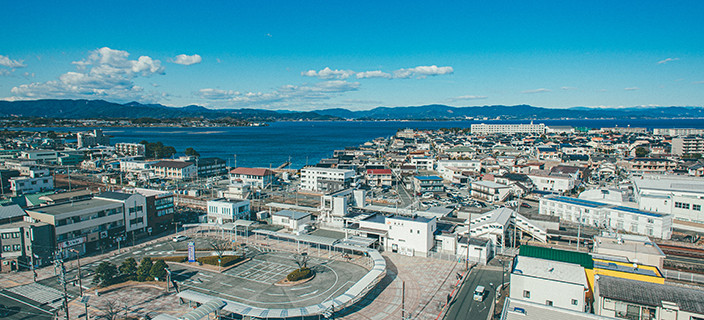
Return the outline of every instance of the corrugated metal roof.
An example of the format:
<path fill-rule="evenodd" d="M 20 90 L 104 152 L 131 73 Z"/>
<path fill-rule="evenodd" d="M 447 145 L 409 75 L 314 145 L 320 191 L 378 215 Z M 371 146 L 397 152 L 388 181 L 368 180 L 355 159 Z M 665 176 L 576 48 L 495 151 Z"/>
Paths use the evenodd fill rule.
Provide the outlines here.
<path fill-rule="evenodd" d="M 594 264 L 592 258 L 589 254 L 580 252 L 570 251 L 541 247 L 526 245 L 520 246 L 519 255 L 522 256 L 532 257 L 550 260 L 571 263 L 578 264 L 587 269 L 593 269 Z"/>
<path fill-rule="evenodd" d="M 699 314 L 704 314 L 704 291 L 690 288 L 639 281 L 605 276 L 601 276 L 596 280 L 600 296 L 616 300 L 651 306 L 662 306 L 663 301 L 676 303 L 680 310 L 691 312 Z"/>

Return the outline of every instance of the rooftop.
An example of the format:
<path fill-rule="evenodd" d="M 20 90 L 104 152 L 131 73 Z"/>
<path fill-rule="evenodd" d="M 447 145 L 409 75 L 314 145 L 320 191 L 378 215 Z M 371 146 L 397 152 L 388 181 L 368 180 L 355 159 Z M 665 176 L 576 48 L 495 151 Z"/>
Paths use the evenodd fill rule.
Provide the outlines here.
<path fill-rule="evenodd" d="M 151 165 L 154 167 L 160 167 L 173 168 L 180 169 L 188 167 L 193 165 L 193 163 L 189 162 L 181 161 L 177 161 L 163 160 Z"/>
<path fill-rule="evenodd" d="M 289 210 L 282 210 L 271 214 L 277 216 L 282 216 L 290 218 L 290 219 L 299 220 L 306 217 L 311 215 L 311 213 Z"/>
<path fill-rule="evenodd" d="M 116 206 L 120 205 L 112 201 L 97 199 L 91 199 L 87 200 L 84 200 L 67 203 L 46 206 L 30 209 L 29 212 L 35 212 L 47 214 L 52 215 L 58 215 L 78 211 L 109 206 Z"/>
<path fill-rule="evenodd" d="M 6 219 L 10 219 L 28 215 L 27 214 L 19 205 L 15 204 L 7 206 L 1 206 L 0 209 L 0 220 Z"/>
<path fill-rule="evenodd" d="M 487 181 L 481 180 L 483 181 L 477 181 L 471 182 L 472 186 L 477 185 L 489 188 L 497 189 L 502 188 L 509 188 L 508 186 L 491 181 Z"/>
<path fill-rule="evenodd" d="M 561 320 L 565 319 L 576 320 L 600 320 L 613 319 L 613 318 L 561 308 L 549 306 L 542 304 L 522 300 L 506 298 L 501 319 L 506 320 Z"/>
<path fill-rule="evenodd" d="M 96 198 L 102 198 L 115 200 L 122 201 L 126 200 L 132 196 L 134 194 L 130 194 L 121 192 L 106 191 L 96 196 Z"/>
<path fill-rule="evenodd" d="M 585 288 L 588 288 L 586 274 L 583 267 L 577 264 L 531 257 L 523 256 L 518 256 L 511 274 L 525 275 L 540 278 L 581 285 Z"/>
<path fill-rule="evenodd" d="M 662 306 L 663 301 L 676 303 L 680 310 L 700 314 L 704 314 L 704 291 L 692 288 L 663 284 L 658 284 L 647 282 L 604 276 L 599 276 L 596 280 L 600 296 L 616 300 L 634 303 L 649 306 Z"/>
<path fill-rule="evenodd" d="M 593 262 L 592 258 L 589 254 L 580 252 L 556 249 L 526 245 L 522 245 L 519 250 L 519 255 L 522 256 L 533 257 L 543 259 L 563 262 L 577 264 L 587 269 L 593 269 Z"/>
<path fill-rule="evenodd" d="M 274 175 L 274 172 L 268 169 L 264 168 L 255 168 L 239 167 L 229 171 L 233 174 L 249 175 L 254 176 L 263 176 Z"/>

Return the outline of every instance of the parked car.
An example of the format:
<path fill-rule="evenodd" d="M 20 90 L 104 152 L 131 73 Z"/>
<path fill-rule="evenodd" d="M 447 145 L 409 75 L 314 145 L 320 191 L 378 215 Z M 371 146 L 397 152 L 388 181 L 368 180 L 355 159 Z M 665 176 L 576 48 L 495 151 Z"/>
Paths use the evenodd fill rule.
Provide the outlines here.
<path fill-rule="evenodd" d="M 177 235 L 179 236 L 175 236 L 172 240 L 173 242 L 177 242 L 184 241 L 188 239 L 189 239 L 189 237 L 184 235 Z"/>
<path fill-rule="evenodd" d="M 521 207 L 526 208 L 532 208 L 532 206 L 530 204 L 526 203 L 521 203 Z"/>

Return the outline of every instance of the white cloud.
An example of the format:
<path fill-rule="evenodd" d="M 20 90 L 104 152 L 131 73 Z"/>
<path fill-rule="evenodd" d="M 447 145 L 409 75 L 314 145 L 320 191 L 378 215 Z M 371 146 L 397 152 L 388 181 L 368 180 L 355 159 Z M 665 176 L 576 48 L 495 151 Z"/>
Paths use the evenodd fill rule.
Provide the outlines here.
<path fill-rule="evenodd" d="M 333 79 L 345 80 L 353 76 L 359 79 L 377 78 L 392 79 L 405 79 L 414 77 L 421 79 L 432 76 L 451 74 L 454 72 L 453 68 L 449 66 L 439 67 L 433 65 L 431 66 L 420 66 L 413 68 L 404 68 L 393 71 L 393 73 L 389 73 L 379 70 L 356 72 L 352 70 L 334 70 L 328 67 L 318 71 L 312 69 L 307 71 L 301 72 L 301 76 L 311 77 L 315 77 L 328 80 Z"/>
<path fill-rule="evenodd" d="M 22 60 L 13 60 L 6 56 L 2 55 L 0 55 L 0 66 L 2 66 L 10 68 L 19 68 L 26 67 Z"/>
<path fill-rule="evenodd" d="M 358 90 L 360 84 L 357 82 L 349 82 L 341 80 L 331 80 L 313 84 L 295 85 L 285 85 L 272 92 L 242 92 L 231 90 L 224 90 L 208 88 L 199 90 L 195 95 L 207 100 L 214 101 L 219 101 L 234 106 L 242 107 L 249 106 L 284 107 L 289 107 L 295 105 L 309 104 L 315 101 L 326 100 L 336 95 L 346 92 Z"/>
<path fill-rule="evenodd" d="M 521 93 L 525 94 L 529 94 L 542 93 L 551 92 L 551 90 L 550 89 L 542 88 L 538 88 L 540 89 L 528 90 L 522 91 Z"/>
<path fill-rule="evenodd" d="M 657 64 L 665 64 L 669 62 L 681 60 L 678 58 L 667 58 L 663 60 L 657 62 Z"/>
<path fill-rule="evenodd" d="M 176 64 L 186 65 L 188 65 L 186 66 L 200 63 L 202 61 L 202 57 L 200 55 L 196 54 L 190 56 L 184 54 L 179 54 L 171 61 Z"/>
<path fill-rule="evenodd" d="M 439 67 L 434 65 L 430 66 L 419 66 L 414 68 L 400 69 L 393 72 L 394 78 L 412 78 L 410 77 L 424 78 L 428 76 L 433 76 L 451 74 L 454 72 L 453 68 L 449 66 Z"/>
<path fill-rule="evenodd" d="M 388 73 L 378 70 L 374 70 L 376 71 L 368 71 L 360 72 L 355 75 L 357 79 L 378 78 L 392 79 L 392 75 Z"/>
<path fill-rule="evenodd" d="M 313 70 L 309 70 L 301 73 L 301 75 L 309 77 L 317 77 L 321 79 L 346 79 L 355 74 L 355 72 L 351 70 L 332 70 L 329 66 L 319 71 Z"/>
<path fill-rule="evenodd" d="M 692 82 L 695 84 L 704 84 L 704 81 L 694 81 L 696 82 Z"/>
<path fill-rule="evenodd" d="M 133 79 L 141 76 L 146 77 L 156 74 L 163 74 L 164 70 L 159 60 L 155 60 L 148 56 L 141 56 L 136 60 L 129 60 L 129 52 L 104 47 L 93 51 L 86 59 L 73 62 L 77 67 L 78 71 L 71 71 L 59 76 L 58 80 L 53 80 L 45 82 L 38 82 L 16 86 L 11 89 L 13 100 L 49 98 L 65 98 L 108 99 L 118 101 L 138 100 L 148 102 L 158 101 L 159 94 L 145 92 L 143 88 L 134 84 Z"/>
<path fill-rule="evenodd" d="M 572 90 L 577 90 L 577 88 L 575 87 L 574 87 L 565 86 L 561 87 L 561 90 L 569 91 Z"/>
<path fill-rule="evenodd" d="M 489 98 L 487 96 L 471 95 L 462 95 L 464 96 L 460 96 L 450 99 L 454 101 L 467 100 L 478 100 L 485 99 Z"/>
<path fill-rule="evenodd" d="M 623 89 L 626 91 L 635 91 L 640 89 L 637 87 L 628 87 Z"/>

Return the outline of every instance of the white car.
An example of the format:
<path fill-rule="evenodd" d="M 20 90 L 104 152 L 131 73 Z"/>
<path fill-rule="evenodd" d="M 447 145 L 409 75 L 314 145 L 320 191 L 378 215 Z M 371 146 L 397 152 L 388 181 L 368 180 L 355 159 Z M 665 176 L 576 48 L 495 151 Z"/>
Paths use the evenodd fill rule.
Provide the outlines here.
<path fill-rule="evenodd" d="M 473 294 L 473 300 L 478 301 L 483 301 L 485 293 L 485 287 L 480 285 L 481 286 L 477 286 Z"/>
<path fill-rule="evenodd" d="M 183 241 L 189 239 L 189 237 L 184 235 L 177 235 L 179 236 L 175 236 L 172 240 L 172 241 L 177 242 Z"/>

